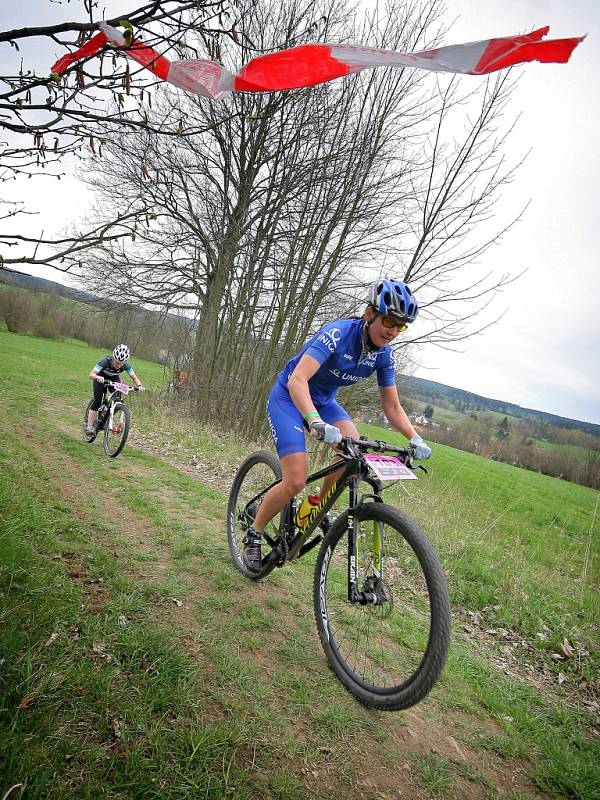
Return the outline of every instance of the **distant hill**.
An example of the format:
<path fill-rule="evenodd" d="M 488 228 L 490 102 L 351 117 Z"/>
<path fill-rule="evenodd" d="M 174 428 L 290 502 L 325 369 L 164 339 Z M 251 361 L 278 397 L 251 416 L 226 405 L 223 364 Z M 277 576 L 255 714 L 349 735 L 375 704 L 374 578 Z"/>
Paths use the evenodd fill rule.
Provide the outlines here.
<path fill-rule="evenodd" d="M 435 405 L 437 400 L 450 403 L 454 406 L 460 403 L 463 410 L 480 410 L 491 411 L 519 418 L 529 418 L 541 420 L 556 426 L 569 429 L 579 429 L 596 436 L 600 436 L 600 425 L 571 419 L 538 410 L 525 408 L 509 402 L 489 398 L 430 380 L 402 375 L 399 382 L 403 393 L 410 398 Z M 104 301 L 95 295 L 52 281 L 5 268 L 0 268 L 0 282 L 22 288 L 60 295 L 66 298 L 92 304 L 101 305 Z M 139 309 L 145 313 L 155 314 L 158 312 Z M 182 319 L 178 315 L 166 314 L 175 317 Z M 195 323 L 190 319 L 190 325 Z"/>
<path fill-rule="evenodd" d="M 0 284 L 4 283 L 15 287 L 59 295 L 68 299 L 95 305 L 101 308 L 108 305 L 113 306 L 114 302 L 109 303 L 104 299 L 96 295 L 56 282 L 6 268 L 0 268 Z M 187 321 L 193 328 L 196 323 L 191 318 L 167 312 L 167 314 L 158 311 L 140 308 L 136 309 L 141 313 Z"/>
<path fill-rule="evenodd" d="M 434 381 L 403 375 L 400 381 L 402 392 L 408 397 L 435 405 L 437 399 L 454 404 L 460 404 L 463 410 L 490 411 L 509 416 L 541 420 L 555 426 L 570 429 L 579 429 L 596 436 L 600 436 L 600 425 L 568 418 L 542 411 L 523 407 L 506 401 L 492 399 Z"/>
<path fill-rule="evenodd" d="M 50 294 L 56 294 L 66 298 L 82 302 L 97 303 L 98 299 L 95 295 L 52 281 L 13 270 L 5 267 L 0 268 L 0 283 L 3 283 L 21 288 L 44 292 Z"/>

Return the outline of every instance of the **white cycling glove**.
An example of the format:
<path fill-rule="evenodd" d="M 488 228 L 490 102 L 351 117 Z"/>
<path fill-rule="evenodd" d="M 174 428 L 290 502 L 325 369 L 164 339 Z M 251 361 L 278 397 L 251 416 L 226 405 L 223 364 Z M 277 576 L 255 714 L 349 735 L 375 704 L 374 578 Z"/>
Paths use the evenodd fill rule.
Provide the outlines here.
<path fill-rule="evenodd" d="M 104 377 L 100 375 L 95 376 L 95 380 L 99 383 L 103 384 L 105 381 Z"/>
<path fill-rule="evenodd" d="M 426 460 L 431 456 L 432 450 L 423 440 L 421 436 L 416 433 L 410 440 L 409 444 L 416 446 L 415 457 L 419 460 Z"/>
<path fill-rule="evenodd" d="M 327 444 L 338 444 L 342 439 L 342 435 L 340 429 L 325 422 L 317 418 L 310 421 L 309 426 L 309 432 L 321 441 Z"/>

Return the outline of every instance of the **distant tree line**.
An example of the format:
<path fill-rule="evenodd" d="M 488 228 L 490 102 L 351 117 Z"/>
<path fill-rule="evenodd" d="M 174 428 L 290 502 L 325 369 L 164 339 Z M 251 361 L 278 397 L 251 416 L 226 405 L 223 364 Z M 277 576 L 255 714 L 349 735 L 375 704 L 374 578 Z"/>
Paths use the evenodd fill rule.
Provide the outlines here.
<path fill-rule="evenodd" d="M 0 322 L 4 323 L 8 331 L 16 333 L 29 333 L 46 338 L 59 340 L 73 338 L 86 342 L 92 347 L 110 350 L 120 341 L 126 342 L 137 356 L 175 366 L 185 360 L 185 354 L 190 351 L 192 334 L 189 322 L 172 317 L 147 312 L 127 304 L 114 304 L 109 307 L 101 307 L 77 302 L 56 295 L 13 287 L 3 286 L 0 290 Z"/>
<path fill-rule="evenodd" d="M 462 420 L 447 426 L 426 429 L 423 434 L 426 438 L 500 461 L 595 488 L 600 488 L 600 438 L 580 430 L 569 430 L 527 419 L 501 418 L 491 413 L 470 414 Z M 539 435 L 543 430 L 544 436 Z"/>

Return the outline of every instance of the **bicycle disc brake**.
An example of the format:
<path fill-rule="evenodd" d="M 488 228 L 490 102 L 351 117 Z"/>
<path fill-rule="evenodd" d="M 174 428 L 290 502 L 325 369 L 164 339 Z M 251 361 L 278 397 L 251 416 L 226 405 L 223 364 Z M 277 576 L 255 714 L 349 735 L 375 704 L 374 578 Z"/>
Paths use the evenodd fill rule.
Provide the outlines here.
<path fill-rule="evenodd" d="M 369 575 L 364 578 L 362 588 L 364 595 L 367 600 L 368 604 L 376 605 L 384 608 L 383 617 L 389 617 L 393 610 L 394 602 L 391 587 L 385 585 L 382 579 L 374 575 Z"/>

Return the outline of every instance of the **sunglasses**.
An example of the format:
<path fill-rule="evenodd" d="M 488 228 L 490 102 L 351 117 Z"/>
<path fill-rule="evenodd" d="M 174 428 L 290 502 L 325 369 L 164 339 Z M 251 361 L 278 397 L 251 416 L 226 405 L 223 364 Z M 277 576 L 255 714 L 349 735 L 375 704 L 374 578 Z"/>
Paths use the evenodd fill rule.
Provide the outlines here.
<path fill-rule="evenodd" d="M 396 318 L 389 316 L 382 316 L 381 319 L 383 327 L 388 329 L 397 328 L 398 332 L 405 332 L 408 328 L 408 324 L 403 322 L 398 322 Z"/>

